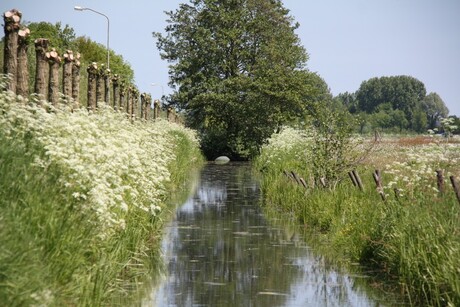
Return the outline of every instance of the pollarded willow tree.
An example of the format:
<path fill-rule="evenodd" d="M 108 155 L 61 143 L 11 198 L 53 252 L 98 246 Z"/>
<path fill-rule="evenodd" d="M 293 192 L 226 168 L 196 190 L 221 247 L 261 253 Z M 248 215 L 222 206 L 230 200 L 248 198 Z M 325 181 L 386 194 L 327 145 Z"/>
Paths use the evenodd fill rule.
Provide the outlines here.
<path fill-rule="evenodd" d="M 204 153 L 210 158 L 220 154 L 225 154 L 233 157 L 246 158 L 255 155 L 262 144 L 279 126 L 296 118 L 315 108 L 312 98 L 318 90 L 315 86 L 318 77 L 309 72 L 306 67 L 308 56 L 294 31 L 298 26 L 280 0 L 192 0 L 187 4 L 183 4 L 175 11 L 167 12 L 168 18 L 165 34 L 154 33 L 162 58 L 169 61 L 170 84 L 175 90 L 168 100 L 171 105 L 185 111 L 187 123 L 201 133 Z"/>

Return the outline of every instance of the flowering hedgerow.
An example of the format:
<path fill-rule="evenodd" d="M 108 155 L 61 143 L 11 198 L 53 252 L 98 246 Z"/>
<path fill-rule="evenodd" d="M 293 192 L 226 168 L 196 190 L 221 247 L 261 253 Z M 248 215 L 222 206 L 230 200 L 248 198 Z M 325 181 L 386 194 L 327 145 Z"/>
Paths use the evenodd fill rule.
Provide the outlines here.
<path fill-rule="evenodd" d="M 125 229 L 125 215 L 131 210 L 143 210 L 154 216 L 159 212 L 166 194 L 166 187 L 171 175 L 168 170 L 168 164 L 175 158 L 174 145 L 174 132 L 180 131 L 198 146 L 198 141 L 194 132 L 179 125 L 162 120 L 152 122 L 127 120 L 126 114 L 116 112 L 102 104 L 97 112 L 93 113 L 84 109 L 72 110 L 63 108 L 54 108 L 44 102 L 37 103 L 23 99 L 10 92 L 2 92 L 0 99 L 0 131 L 5 136 L 30 142 L 41 149 L 42 154 L 37 154 L 32 157 L 34 164 L 42 168 L 45 173 L 50 166 L 58 166 L 62 174 L 59 182 L 73 193 L 73 197 L 81 204 L 81 209 L 96 214 L 101 237 L 105 237 L 117 230 Z"/>

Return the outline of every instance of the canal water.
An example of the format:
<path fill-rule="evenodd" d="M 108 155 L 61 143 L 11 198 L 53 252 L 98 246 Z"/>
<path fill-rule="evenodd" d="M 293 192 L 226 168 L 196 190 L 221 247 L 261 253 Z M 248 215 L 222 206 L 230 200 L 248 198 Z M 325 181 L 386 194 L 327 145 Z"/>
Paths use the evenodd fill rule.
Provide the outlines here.
<path fill-rule="evenodd" d="M 359 277 L 338 272 L 328 266 L 326 261 L 308 246 L 302 236 L 281 226 L 276 226 L 265 218 L 258 205 L 260 194 L 257 182 L 251 172 L 250 164 L 244 163 L 233 163 L 218 165 L 210 163 L 203 169 L 195 192 L 186 202 L 178 207 L 175 217 L 167 226 L 162 245 L 167 272 L 159 284 L 152 292 L 148 300 L 144 301 L 144 306 L 350 306 L 385 306 L 390 304 L 369 298 L 359 281 Z"/>

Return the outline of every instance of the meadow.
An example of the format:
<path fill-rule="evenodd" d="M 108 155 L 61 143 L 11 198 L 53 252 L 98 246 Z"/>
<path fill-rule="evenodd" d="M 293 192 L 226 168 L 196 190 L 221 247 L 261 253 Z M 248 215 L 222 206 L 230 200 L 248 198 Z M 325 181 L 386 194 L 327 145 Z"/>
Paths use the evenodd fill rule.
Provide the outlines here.
<path fill-rule="evenodd" d="M 159 119 L 155 121 L 129 120 L 126 115 L 101 104 L 96 112 L 72 108 L 64 104 L 54 107 L 46 102 L 32 99 L 28 100 L 7 91 L 0 91 L 0 302 L 6 306 L 123 305 L 123 301 L 134 301 L 143 283 L 151 279 L 161 268 L 159 244 L 163 222 L 170 210 L 166 204 L 169 196 L 180 188 L 186 180 L 188 172 L 202 163 L 203 159 L 199 150 L 199 142 L 194 132 L 180 125 Z"/>
<path fill-rule="evenodd" d="M 316 134 L 313 129 L 305 130 L 285 128 L 279 134 L 274 134 L 253 165 L 261 173 L 263 200 L 262 205 L 267 212 L 319 233 L 324 242 L 324 248 L 331 257 L 341 263 L 359 263 L 373 272 L 373 276 L 389 289 L 402 293 L 407 304 L 414 305 L 447 306 L 460 306 L 460 203 L 449 180 L 451 175 L 460 182 L 460 139 L 453 137 L 432 136 L 386 137 L 378 140 L 356 136 L 346 140 L 339 137 L 329 138 Z M 353 169 L 363 184 L 361 190 L 351 179 Z M 438 185 L 437 171 L 442 171 L 444 184 Z M 374 178 L 375 170 L 379 170 L 380 186 Z"/>

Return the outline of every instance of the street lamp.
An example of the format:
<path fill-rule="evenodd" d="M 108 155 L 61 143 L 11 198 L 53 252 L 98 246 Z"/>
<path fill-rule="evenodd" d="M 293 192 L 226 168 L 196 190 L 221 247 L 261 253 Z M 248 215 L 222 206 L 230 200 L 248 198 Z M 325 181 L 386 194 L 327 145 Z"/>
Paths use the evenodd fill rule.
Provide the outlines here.
<path fill-rule="evenodd" d="M 110 22 L 108 16 L 102 13 L 87 7 L 76 6 L 75 5 L 74 10 L 81 11 L 88 10 L 100 15 L 104 16 L 107 20 L 107 60 L 107 69 L 110 69 L 110 65 L 109 46 L 109 34 Z"/>

